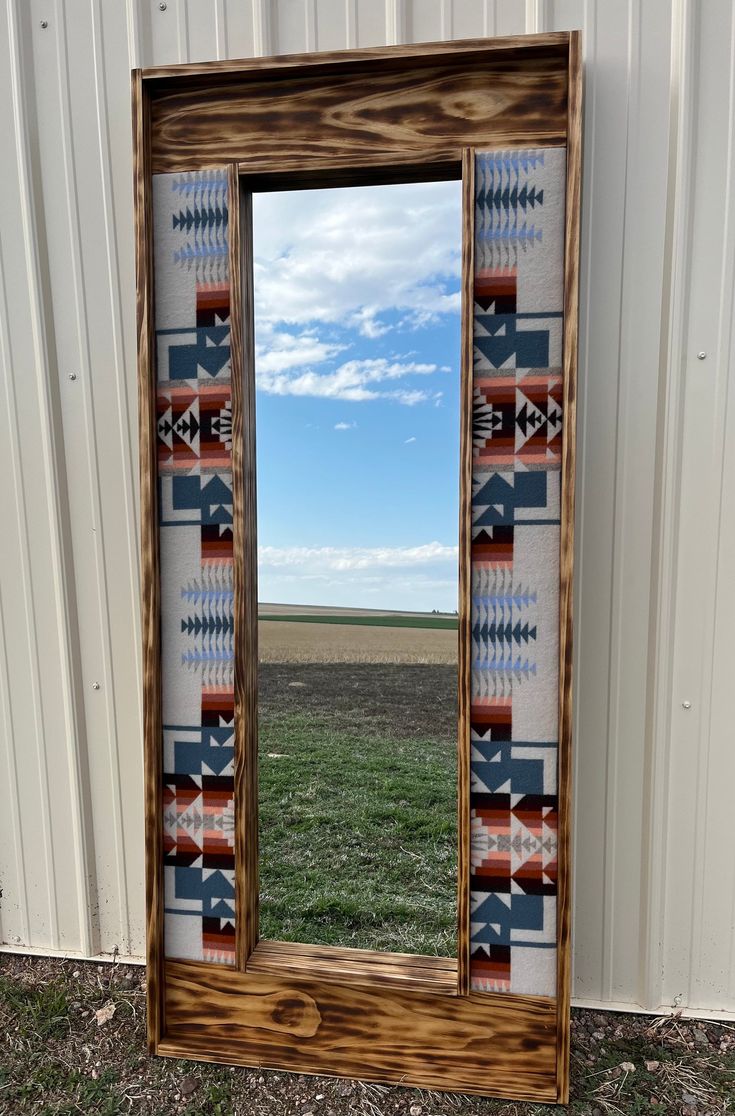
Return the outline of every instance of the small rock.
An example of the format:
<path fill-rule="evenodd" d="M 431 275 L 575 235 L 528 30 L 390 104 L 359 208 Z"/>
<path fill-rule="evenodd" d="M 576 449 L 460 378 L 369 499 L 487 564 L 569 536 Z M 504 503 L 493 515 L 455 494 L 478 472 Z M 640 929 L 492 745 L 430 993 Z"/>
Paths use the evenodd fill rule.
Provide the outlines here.
<path fill-rule="evenodd" d="M 95 1018 L 98 1026 L 101 1026 L 109 1021 L 114 1015 L 116 1010 L 116 1006 L 114 1002 L 109 1002 L 95 1012 Z"/>
<path fill-rule="evenodd" d="M 97 1069 L 93 1068 L 91 1071 L 91 1077 L 95 1080 L 99 1078 L 99 1073 Z"/>
<path fill-rule="evenodd" d="M 693 1036 L 695 1045 L 701 1047 L 709 1047 L 709 1038 L 704 1030 L 699 1028 L 694 1030 Z"/>
<path fill-rule="evenodd" d="M 262 1076 L 261 1076 L 257 1078 L 259 1084 L 264 1084 L 265 1082 L 265 1078 Z"/>
<path fill-rule="evenodd" d="M 187 1096 L 195 1092 L 197 1085 L 197 1081 L 189 1076 L 183 1079 L 179 1086 L 179 1090 L 182 1096 Z"/>
<path fill-rule="evenodd" d="M 685 1105 L 690 1106 L 697 1106 L 697 1098 L 692 1094 L 686 1091 L 682 1092 L 682 1100 Z"/>
<path fill-rule="evenodd" d="M 321 1101 L 325 1099 L 325 1095 L 323 1094 L 317 1094 L 315 1098 L 316 1101 Z"/>
<path fill-rule="evenodd" d="M 620 1064 L 620 1068 L 623 1072 L 628 1073 L 635 1073 L 635 1066 L 632 1062 L 626 1061 Z"/>
<path fill-rule="evenodd" d="M 295 681 L 288 683 L 288 686 L 292 688 L 305 688 L 307 683 Z"/>
<path fill-rule="evenodd" d="M 660 1062 L 656 1060 L 645 1060 L 645 1067 L 647 1071 L 652 1073 L 657 1071 L 660 1065 Z"/>
<path fill-rule="evenodd" d="M 421 1116 L 423 1109 L 420 1104 L 415 1103 L 411 1105 L 409 1110 L 410 1116 Z"/>
<path fill-rule="evenodd" d="M 337 1094 L 344 1097 L 349 1096 L 353 1093 L 353 1086 L 345 1081 L 341 1081 L 337 1086 Z"/>
<path fill-rule="evenodd" d="M 592 1038 L 596 1040 L 600 1041 L 605 1038 L 604 1032 L 600 1030 L 597 1030 L 592 1033 Z"/>

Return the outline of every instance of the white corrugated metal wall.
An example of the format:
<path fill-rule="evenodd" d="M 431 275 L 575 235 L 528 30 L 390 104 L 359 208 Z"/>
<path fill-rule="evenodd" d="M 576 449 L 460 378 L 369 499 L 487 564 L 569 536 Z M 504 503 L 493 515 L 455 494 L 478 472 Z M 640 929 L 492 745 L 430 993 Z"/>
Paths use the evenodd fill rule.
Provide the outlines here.
<path fill-rule="evenodd" d="M 583 28 L 586 65 L 577 589 L 575 996 L 581 1001 L 659 1009 L 677 1002 L 699 1011 L 735 1012 L 735 877 L 731 833 L 735 733 L 728 705 L 735 666 L 735 401 L 727 390 L 735 372 L 732 320 L 735 279 L 735 6 L 725 0 L 255 0 L 2 0 L 0 36 L 0 151 L 0 356 L 3 394 L 0 409 L 0 632 L 0 929 L 5 948 L 140 956 L 144 946 L 135 352 L 129 70 L 140 65 L 458 37 Z"/>

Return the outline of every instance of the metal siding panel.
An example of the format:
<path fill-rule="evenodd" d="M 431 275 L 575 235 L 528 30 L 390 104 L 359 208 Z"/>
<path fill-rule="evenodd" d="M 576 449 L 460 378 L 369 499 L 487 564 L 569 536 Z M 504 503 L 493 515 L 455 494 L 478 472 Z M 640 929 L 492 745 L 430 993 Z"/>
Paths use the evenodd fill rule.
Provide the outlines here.
<path fill-rule="evenodd" d="M 275 53 L 300 53 L 314 48 L 307 45 L 310 37 L 313 5 L 310 0 L 274 0 L 272 9 L 273 19 L 273 48 Z"/>
<path fill-rule="evenodd" d="M 0 591 L 0 763 L 10 802 L 0 813 L 3 940 L 44 949 L 143 951 L 134 292 L 130 174 L 129 69 L 131 65 L 583 26 L 587 64 L 581 323 L 577 634 L 575 992 L 583 1000 L 660 1006 L 680 992 L 695 1007 L 735 1010 L 732 925 L 735 889 L 726 827 L 733 770 L 729 705 L 735 599 L 728 573 L 733 561 L 733 400 L 727 394 L 732 362 L 733 222 L 730 153 L 719 137 L 733 134 L 733 19 L 728 0 L 608 4 L 595 0 L 170 0 L 163 12 L 155 0 L 101 4 L 5 0 L 0 47 L 7 111 L 2 120 L 7 167 L 0 181 L 0 356 L 5 380 L 0 436 L 7 484 L 0 495 L 6 524 Z M 698 55 L 693 93 L 698 114 L 691 151 L 674 146 L 679 73 L 670 66 L 672 34 Z M 681 302 L 688 317 L 682 401 L 674 399 L 679 371 L 667 365 L 668 314 Z M 675 638 L 657 652 L 648 634 L 666 603 L 667 584 L 656 583 L 657 570 L 672 583 Z M 682 492 L 670 495 L 657 528 L 657 495 L 681 455 Z M 692 270 L 670 255 L 673 227 L 692 238 Z M 689 162 L 695 171 L 692 214 L 681 215 L 687 186 L 674 173 Z M 672 711 L 670 768 L 665 720 L 649 717 L 649 706 Z M 654 545 L 668 537 L 676 544 L 661 565 Z M 656 459 L 656 435 L 666 440 L 668 458 Z M 708 361 L 691 363 L 698 347 L 712 351 Z"/>
<path fill-rule="evenodd" d="M 662 314 L 666 264 L 668 154 L 670 122 L 670 5 L 667 0 L 642 1 L 632 4 L 629 31 L 629 108 L 627 122 L 626 175 L 619 337 L 618 435 L 616 444 L 614 562 L 612 590 L 610 741 L 615 760 L 608 776 L 607 809 L 616 822 L 609 830 L 608 912 L 611 925 L 608 984 L 603 987 L 606 999 L 642 1002 L 640 956 L 643 819 L 649 807 L 649 788 L 646 779 L 648 676 L 650 645 L 651 571 L 657 481 L 656 430 L 663 386 L 659 378 Z M 588 648 L 581 646 L 582 660 Z"/>
<path fill-rule="evenodd" d="M 93 27 L 94 85 L 88 80 L 77 89 L 79 98 L 92 98 L 97 107 L 90 173 L 81 168 L 78 176 L 83 210 L 91 215 L 79 234 L 94 297 L 88 309 L 88 338 L 93 379 L 97 451 L 95 456 L 97 509 L 101 528 L 97 557 L 105 592 L 100 601 L 100 624 L 110 626 L 105 638 L 109 673 L 105 715 L 107 746 L 94 751 L 99 760 L 91 775 L 105 786 L 110 800 L 95 815 L 95 834 L 106 834 L 110 856 L 97 855 L 98 880 L 105 888 L 98 901 L 109 900 L 111 915 L 101 919 L 101 949 L 140 953 L 144 949 L 145 916 L 143 894 L 143 788 L 139 742 L 142 734 L 142 713 L 139 691 L 141 671 L 139 536 L 137 454 L 137 382 L 135 372 L 135 293 L 133 244 L 127 231 L 132 225 L 132 193 L 118 188 L 130 175 L 130 151 L 123 139 L 129 118 L 128 89 L 129 72 L 135 61 L 135 42 L 127 40 L 127 51 L 119 49 L 126 40 L 123 14 L 119 6 L 104 5 Z M 79 164 L 86 157 L 85 128 L 75 128 Z M 99 199 L 85 195 L 93 178 Z M 113 455 L 106 451 L 110 442 L 116 447 Z M 103 932 L 109 919 L 109 937 Z M 99 738 L 90 732 L 90 742 Z"/>
<path fill-rule="evenodd" d="M 166 6 L 163 10 L 155 0 L 137 0 L 142 23 L 146 31 L 146 47 L 143 64 L 148 66 L 169 64 L 188 61 L 189 48 L 186 21 L 186 0 L 166 0 Z"/>
<path fill-rule="evenodd" d="M 735 150 L 732 139 L 735 122 L 735 13 L 727 0 L 716 0 L 710 5 L 697 7 L 695 118 L 691 156 L 693 170 L 689 233 L 691 254 L 688 266 L 685 347 L 682 354 L 681 467 L 675 606 L 675 635 L 672 646 L 670 785 L 664 870 L 666 879 L 663 966 L 663 1000 L 695 1008 L 733 1010 L 733 907 L 735 903 L 731 829 L 734 764 L 732 717 L 732 566 L 726 563 L 732 551 L 732 519 L 726 518 L 733 502 L 732 446 L 733 428 L 733 299 L 735 288 Z"/>
<path fill-rule="evenodd" d="M 224 38 L 224 49 L 221 56 L 225 58 L 233 58 L 253 56 L 256 52 L 253 0 L 218 0 L 218 21 L 221 21 L 221 33 Z"/>
<path fill-rule="evenodd" d="M 451 38 L 451 31 L 449 27 L 450 4 L 448 0 L 407 0 L 405 16 L 405 41 L 410 42 L 422 42 L 437 41 L 447 38 Z"/>
<path fill-rule="evenodd" d="M 354 45 L 358 47 L 364 47 L 376 45 L 382 45 L 400 40 L 390 33 L 390 23 L 395 28 L 400 21 L 400 12 L 399 7 L 402 0 L 352 0 L 354 5 L 355 39 Z"/>
<path fill-rule="evenodd" d="M 517 0 L 495 0 L 490 6 L 492 18 L 492 25 L 487 34 L 493 36 L 499 36 L 521 34 L 528 30 L 526 19 L 525 5 Z"/>
<path fill-rule="evenodd" d="M 488 0 L 454 0 L 451 5 L 452 37 L 456 39 L 478 37 L 489 34 L 488 29 Z"/>
<path fill-rule="evenodd" d="M 127 124 L 129 105 L 121 103 L 131 62 L 130 54 L 119 50 L 129 30 L 124 8 L 106 9 L 107 25 L 80 0 L 66 0 L 67 24 L 56 29 L 54 59 L 38 58 L 39 135 L 51 302 L 53 308 L 68 491 L 69 530 L 72 538 L 82 674 L 79 702 L 80 742 L 86 737 L 87 823 L 94 833 L 94 869 L 91 865 L 89 909 L 94 915 L 98 937 L 95 948 L 106 952 L 142 949 L 142 787 L 137 750 L 123 745 L 140 739 L 138 680 L 140 675 L 135 447 L 136 394 L 133 371 L 132 254 L 129 242 L 122 246 L 127 312 L 121 306 L 121 262 L 114 230 L 132 219 L 129 193 L 112 190 L 114 173 L 108 131 L 111 123 Z M 115 52 L 117 98 L 109 96 L 105 83 L 107 54 Z M 130 151 L 118 167 L 129 182 Z"/>
<path fill-rule="evenodd" d="M 584 833 L 584 841 L 575 841 L 575 903 L 584 902 L 584 915 L 575 904 L 574 994 L 599 998 L 607 978 L 606 954 L 611 914 L 608 908 L 606 842 L 608 837 L 607 774 L 611 761 L 609 734 L 609 693 L 612 560 L 614 536 L 613 516 L 618 373 L 619 316 L 625 183 L 625 154 L 627 103 L 627 30 L 619 6 L 594 5 L 583 35 L 586 63 L 581 279 L 576 596 L 575 757 L 574 799 L 577 834 Z"/>
<path fill-rule="evenodd" d="M 84 819 L 82 815 L 82 772 L 74 688 L 76 622 L 65 580 L 69 559 L 64 518 L 64 466 L 59 450 L 59 416 L 42 244 L 43 222 L 37 189 L 38 177 L 32 138 L 35 133 L 32 52 L 37 32 L 31 35 L 28 8 L 7 2 L 1 27 L 2 69 L 6 109 L 2 121 L 6 171 L 0 178 L 2 285 L 0 309 L 4 382 L 3 418 L 8 420 L 7 437 L 2 439 L 7 486 L 3 486 L 5 521 L 2 574 L 3 641 L 5 650 L 5 721 L 11 732 L 2 743 L 14 801 L 8 809 L 12 828 L 9 875 L 17 890 L 3 895 L 3 910 L 28 902 L 25 910 L 11 915 L 8 929 L 12 943 L 54 949 L 90 948 Z"/>
<path fill-rule="evenodd" d="M 185 17 L 189 61 L 210 61 L 222 56 L 220 52 L 224 46 L 221 23 L 223 11 L 221 0 L 177 0 L 184 5 L 182 12 Z"/>
<path fill-rule="evenodd" d="M 349 48 L 352 44 L 350 38 L 351 32 L 354 26 L 354 13 L 352 9 L 352 0 L 345 0 L 341 3 L 335 3 L 335 0 L 315 0 L 316 42 L 316 48 L 321 51 L 328 51 Z"/>

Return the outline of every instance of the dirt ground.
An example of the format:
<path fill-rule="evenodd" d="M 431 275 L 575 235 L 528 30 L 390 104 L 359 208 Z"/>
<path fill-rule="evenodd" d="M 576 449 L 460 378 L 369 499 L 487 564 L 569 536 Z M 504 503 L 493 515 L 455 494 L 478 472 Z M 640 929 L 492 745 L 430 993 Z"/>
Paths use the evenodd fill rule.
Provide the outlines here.
<path fill-rule="evenodd" d="M 259 656 L 262 662 L 290 662 L 423 663 L 457 663 L 457 630 L 402 627 L 376 627 L 360 625 L 260 620 L 259 625 Z"/>
<path fill-rule="evenodd" d="M 538 1116 L 561 1112 L 559 1108 L 364 1084 L 343 1080 L 151 1058 L 145 1052 L 145 978 L 142 968 L 120 964 L 99 964 L 0 954 L 0 1116 L 115 1116 L 132 1113 L 148 1116 Z M 735 1026 L 673 1017 L 663 1018 L 574 1010 L 572 1026 L 572 1101 L 569 1111 L 577 1116 L 603 1116 L 608 1113 L 695 1116 L 733 1112 L 735 1108 Z"/>
<path fill-rule="evenodd" d="M 413 736 L 444 737 L 449 743 L 456 740 L 457 708 L 457 666 L 435 664 L 404 664 L 397 670 L 395 665 L 376 663 L 271 663 L 260 664 L 258 680 L 258 700 L 261 715 L 297 713 L 329 716 L 333 723 L 368 725 L 371 732 Z"/>

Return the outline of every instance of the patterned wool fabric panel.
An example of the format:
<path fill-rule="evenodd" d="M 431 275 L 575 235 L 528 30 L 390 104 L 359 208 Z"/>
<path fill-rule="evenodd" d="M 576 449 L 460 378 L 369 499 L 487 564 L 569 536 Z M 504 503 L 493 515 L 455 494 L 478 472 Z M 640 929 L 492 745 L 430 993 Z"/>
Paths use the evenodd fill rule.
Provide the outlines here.
<path fill-rule="evenodd" d="M 161 597 L 165 955 L 170 957 L 234 964 L 235 935 L 234 818 L 234 761 L 232 468 L 227 177 L 223 171 L 154 175 L 153 180 L 155 312 L 157 371 L 157 436 Z"/>
<path fill-rule="evenodd" d="M 566 150 L 562 148 L 484 152 L 476 156 L 474 318 L 472 531 L 471 872 L 471 983 L 474 990 L 554 996 L 556 988 L 557 798 L 560 502 L 562 413 L 562 333 Z"/>

